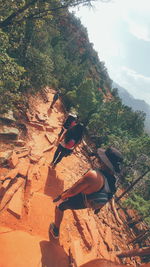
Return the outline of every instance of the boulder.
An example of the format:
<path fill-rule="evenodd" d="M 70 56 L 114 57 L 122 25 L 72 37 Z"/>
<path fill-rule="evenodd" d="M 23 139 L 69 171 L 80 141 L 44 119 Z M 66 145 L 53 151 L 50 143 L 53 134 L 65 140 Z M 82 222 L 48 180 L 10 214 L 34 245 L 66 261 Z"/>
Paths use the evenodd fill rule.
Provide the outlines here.
<path fill-rule="evenodd" d="M 16 128 L 15 127 L 1 126 L 0 129 L 0 139 L 13 139 L 11 140 L 17 139 L 19 134 L 19 130 Z"/>
<path fill-rule="evenodd" d="M 45 122 L 45 121 L 47 118 L 40 114 L 36 114 L 35 117 L 41 122 Z"/>
<path fill-rule="evenodd" d="M 25 151 L 23 152 L 18 154 L 18 158 L 22 158 L 28 156 L 29 155 L 29 151 Z"/>
<path fill-rule="evenodd" d="M 25 142 L 24 140 L 18 139 L 20 140 L 15 140 L 13 143 L 15 146 L 24 147 L 26 143 Z"/>
<path fill-rule="evenodd" d="M 19 160 L 19 164 L 17 165 L 18 171 L 18 175 L 19 173 L 22 177 L 26 177 L 27 175 L 30 164 L 30 162 L 28 158 L 22 158 Z"/>
<path fill-rule="evenodd" d="M 8 165 L 9 163 L 10 168 L 15 168 L 15 167 L 18 163 L 18 157 L 15 151 L 13 151 L 13 152 L 8 160 Z"/>
<path fill-rule="evenodd" d="M 19 188 L 14 194 L 12 198 L 9 203 L 7 210 L 17 218 L 20 219 L 22 216 L 23 203 L 24 199 L 24 191 L 25 181 L 24 181 Z"/>
<path fill-rule="evenodd" d="M 17 176 L 18 172 L 18 168 L 14 168 L 16 169 L 12 169 L 7 173 L 8 174 L 4 176 L 3 179 L 4 180 L 10 178 L 8 179 L 13 179 Z"/>
<path fill-rule="evenodd" d="M 45 130 L 43 125 L 39 123 L 36 123 L 30 122 L 29 125 L 35 127 L 36 129 L 44 131 Z"/>
<path fill-rule="evenodd" d="M 28 183 L 30 184 L 34 178 L 38 180 L 40 178 L 40 174 L 39 167 L 38 165 L 30 164 L 28 171 L 27 178 Z"/>
<path fill-rule="evenodd" d="M 10 179 L 8 179 L 4 181 L 2 185 L 1 183 L 0 192 L 0 197 L 1 199 L 4 195 L 9 185 L 10 181 Z"/>
<path fill-rule="evenodd" d="M 12 150 L 6 150 L 8 151 L 4 151 L 0 152 L 0 165 L 4 164 L 10 157 L 12 154 Z"/>
<path fill-rule="evenodd" d="M 1 114 L 0 115 L 0 120 L 2 120 L 4 122 L 9 123 L 14 122 L 17 120 L 14 118 L 13 111 L 9 110 L 7 113 Z"/>
<path fill-rule="evenodd" d="M 8 172 L 8 168 L 3 168 L 2 166 L 0 169 L 0 180 L 3 180 L 3 178 Z"/>
<path fill-rule="evenodd" d="M 24 179 L 22 178 L 17 178 L 11 186 L 6 192 L 2 199 L 1 203 L 0 204 L 0 211 L 2 211 L 11 199 L 15 193 L 24 182 Z"/>
<path fill-rule="evenodd" d="M 54 131 L 54 127 L 47 126 L 46 129 L 46 131 L 51 132 L 52 132 Z"/>
<path fill-rule="evenodd" d="M 40 157 L 41 156 L 29 155 L 30 162 L 33 163 L 37 163 L 39 161 Z"/>

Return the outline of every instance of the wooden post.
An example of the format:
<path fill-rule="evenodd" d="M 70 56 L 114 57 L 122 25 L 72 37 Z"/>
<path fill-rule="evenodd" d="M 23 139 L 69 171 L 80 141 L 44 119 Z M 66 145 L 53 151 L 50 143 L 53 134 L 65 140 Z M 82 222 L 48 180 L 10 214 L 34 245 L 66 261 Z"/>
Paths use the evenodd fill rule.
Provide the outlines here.
<path fill-rule="evenodd" d="M 143 247 L 145 248 L 135 249 L 134 249 L 122 252 L 122 253 L 117 254 L 117 257 L 122 258 L 126 257 L 139 256 L 146 256 L 148 255 L 149 257 L 150 253 L 150 247 Z"/>

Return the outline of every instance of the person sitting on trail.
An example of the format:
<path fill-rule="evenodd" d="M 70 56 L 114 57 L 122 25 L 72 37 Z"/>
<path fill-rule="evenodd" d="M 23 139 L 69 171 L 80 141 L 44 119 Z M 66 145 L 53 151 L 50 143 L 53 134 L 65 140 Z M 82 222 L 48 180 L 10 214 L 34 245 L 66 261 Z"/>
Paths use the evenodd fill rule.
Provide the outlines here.
<path fill-rule="evenodd" d="M 71 114 L 70 112 L 66 119 L 60 132 L 58 135 L 59 139 L 64 132 L 65 132 L 70 128 L 76 125 L 78 121 L 78 116 L 76 114 Z"/>
<path fill-rule="evenodd" d="M 50 224 L 49 231 L 53 236 L 55 238 L 59 238 L 59 231 L 60 227 L 63 217 L 64 211 L 68 209 L 73 210 L 83 209 L 88 208 L 92 208 L 96 215 L 104 205 L 109 201 L 110 201 L 116 191 L 116 174 L 121 172 L 121 164 L 123 160 L 123 156 L 118 150 L 113 147 L 110 147 L 105 150 L 100 148 L 97 150 L 98 158 L 98 162 L 101 166 L 98 168 L 92 169 L 86 172 L 83 177 L 76 182 L 72 187 L 65 191 L 55 199 L 52 201 L 57 203 L 55 210 L 55 222 Z"/>
<path fill-rule="evenodd" d="M 54 95 L 53 98 L 52 102 L 50 106 L 50 109 L 52 109 L 56 101 L 59 99 L 60 93 L 58 90 Z"/>
<path fill-rule="evenodd" d="M 52 161 L 51 164 L 51 165 L 54 169 L 57 163 L 58 164 L 62 159 L 62 158 L 67 156 L 70 155 L 77 146 L 81 141 L 83 137 L 84 133 L 84 128 L 83 124 L 79 123 L 77 124 L 71 128 L 67 130 L 67 132 L 61 137 L 60 142 L 56 150 Z"/>

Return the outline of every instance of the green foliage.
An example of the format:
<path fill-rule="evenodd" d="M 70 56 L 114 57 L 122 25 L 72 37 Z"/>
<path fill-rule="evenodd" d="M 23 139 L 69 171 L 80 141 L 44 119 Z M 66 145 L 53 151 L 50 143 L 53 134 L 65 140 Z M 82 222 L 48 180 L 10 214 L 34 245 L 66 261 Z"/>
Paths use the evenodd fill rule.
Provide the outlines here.
<path fill-rule="evenodd" d="M 122 105 L 121 100 L 119 99 L 115 99 L 110 102 L 102 103 L 99 108 L 97 113 L 92 116 L 89 125 L 89 129 L 92 130 L 94 124 L 96 125 L 97 124 L 99 129 L 105 131 L 105 132 L 109 130 L 109 132 L 114 134 L 117 136 L 122 136 L 128 132 L 128 137 L 129 135 L 132 137 L 138 136 L 142 134 L 144 130 L 143 118 L 140 112 L 138 113 L 133 112 L 132 109 L 131 109 L 126 106 Z"/>
<path fill-rule="evenodd" d="M 16 104 L 23 99 L 19 91 L 20 85 L 24 82 L 22 77 L 24 72 L 25 72 L 24 68 L 18 65 L 13 58 L 10 57 L 7 53 L 8 48 L 9 46 L 9 42 L 7 34 L 0 30 L 0 67 L 1 65 L 0 72 L 0 113 L 2 113 L 8 111 L 8 109 L 15 107 Z"/>
<path fill-rule="evenodd" d="M 60 15 L 70 7 L 76 6 L 79 5 L 88 5 L 90 6 L 92 1 L 95 1 L 93 0 L 74 0 L 52 1 L 48 0 L 40 1 L 37 0 L 21 1 L 16 0 L 12 1 L 8 0 L 8 4 L 6 1 L 2 0 L 0 6 L 1 8 L 2 6 L 1 11 L 5 11 L 0 13 L 0 19 L 1 19 L 0 23 L 0 27 L 3 28 L 9 27 L 14 24 L 19 22 L 19 23 L 28 19 L 47 19 L 51 18 L 51 14 L 58 14 Z"/>
<path fill-rule="evenodd" d="M 85 80 L 81 83 L 76 92 L 77 96 L 76 100 L 78 113 L 80 118 L 83 122 L 87 120 L 92 111 L 94 112 L 96 105 L 96 101 L 94 91 L 94 85 L 92 80 L 90 79 L 86 79 L 88 80 Z"/>
<path fill-rule="evenodd" d="M 51 80 L 52 78 L 51 74 L 53 70 L 53 63 L 49 56 L 48 55 L 38 52 L 40 51 L 32 47 L 28 49 L 26 57 L 26 62 L 28 73 L 28 77 L 30 80 L 31 84 L 33 87 L 38 89 L 48 85 L 51 84 Z"/>
<path fill-rule="evenodd" d="M 142 216 L 147 217 L 146 221 L 150 224 L 150 200 L 147 201 L 142 198 L 142 197 L 135 193 L 134 193 L 124 201 L 123 204 L 126 208 L 132 208 L 138 211 L 138 213 Z"/>

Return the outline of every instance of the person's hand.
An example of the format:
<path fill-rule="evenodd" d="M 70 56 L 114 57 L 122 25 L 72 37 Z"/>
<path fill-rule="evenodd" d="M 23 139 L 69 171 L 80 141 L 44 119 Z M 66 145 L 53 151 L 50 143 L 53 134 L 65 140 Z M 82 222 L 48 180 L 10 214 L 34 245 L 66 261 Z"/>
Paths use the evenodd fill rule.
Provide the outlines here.
<path fill-rule="evenodd" d="M 65 198 L 63 193 L 60 198 L 63 200 L 67 199 L 66 198 L 66 196 Z"/>

